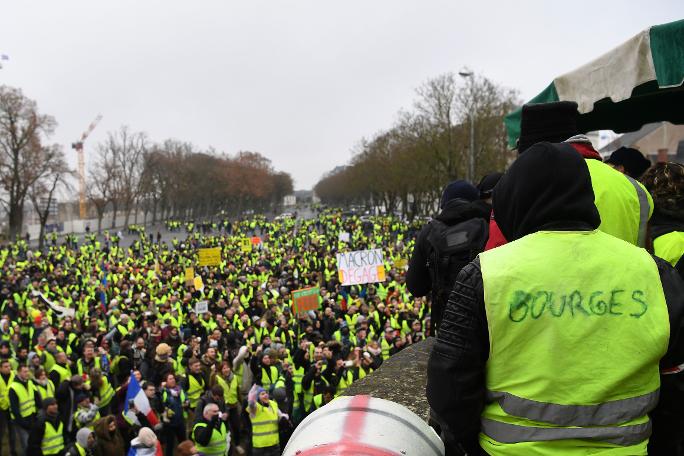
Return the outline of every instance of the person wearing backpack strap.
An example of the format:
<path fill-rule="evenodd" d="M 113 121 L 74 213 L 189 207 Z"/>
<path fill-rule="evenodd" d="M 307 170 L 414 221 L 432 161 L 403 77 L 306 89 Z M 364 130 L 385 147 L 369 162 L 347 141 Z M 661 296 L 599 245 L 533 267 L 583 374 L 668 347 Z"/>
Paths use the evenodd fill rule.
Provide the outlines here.
<path fill-rule="evenodd" d="M 484 249 L 488 236 L 488 224 L 490 213 L 485 207 L 477 203 L 479 192 L 473 185 L 463 180 L 457 180 L 448 184 L 443 191 L 440 203 L 441 212 L 419 231 L 406 276 L 407 287 L 413 296 L 420 297 L 432 294 L 431 315 L 432 322 L 431 335 L 435 335 L 441 321 L 443 312 L 457 274 L 467 264 Z"/>

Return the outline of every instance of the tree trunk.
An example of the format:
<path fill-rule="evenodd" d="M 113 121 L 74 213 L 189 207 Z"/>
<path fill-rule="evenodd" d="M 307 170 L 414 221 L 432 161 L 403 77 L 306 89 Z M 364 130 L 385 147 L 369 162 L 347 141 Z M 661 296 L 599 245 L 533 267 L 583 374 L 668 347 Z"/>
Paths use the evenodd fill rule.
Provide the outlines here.
<path fill-rule="evenodd" d="M 98 234 L 101 234 L 101 230 L 102 222 L 104 214 L 104 211 L 98 211 L 98 217 L 97 226 Z"/>
<path fill-rule="evenodd" d="M 116 221 L 118 209 L 118 205 L 117 203 L 113 203 L 112 207 L 113 211 L 111 226 L 111 229 L 114 229 L 116 226 Z"/>
<path fill-rule="evenodd" d="M 44 245 L 45 235 L 45 227 L 47 220 L 47 218 L 43 219 L 41 216 L 40 224 L 39 241 L 38 248 L 41 252 L 42 250 Z"/>
<path fill-rule="evenodd" d="M 23 204 L 19 203 L 14 203 L 10 205 L 9 216 L 9 235 L 11 240 L 14 241 L 21 235 L 23 223 Z"/>

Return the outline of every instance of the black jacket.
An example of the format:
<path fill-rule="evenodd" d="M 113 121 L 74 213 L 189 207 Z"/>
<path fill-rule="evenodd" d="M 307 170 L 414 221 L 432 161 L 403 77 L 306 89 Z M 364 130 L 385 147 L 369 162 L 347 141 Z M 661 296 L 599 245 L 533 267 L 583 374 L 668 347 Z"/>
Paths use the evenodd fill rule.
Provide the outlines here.
<path fill-rule="evenodd" d="M 434 225 L 430 222 L 422 228 L 417 237 L 414 249 L 406 276 L 406 284 L 408 289 L 413 296 L 421 297 L 432 293 L 432 324 L 433 328 L 438 324 L 445 302 L 436 302 L 442 291 L 434 289 L 430 267 L 428 263 L 432 254 L 433 248 L 429 241 Z M 488 222 L 491 212 L 488 206 L 479 202 L 471 202 L 461 199 L 454 199 L 447 202 L 441 213 L 434 218 L 449 226 L 476 218 L 480 218 Z"/>
<path fill-rule="evenodd" d="M 465 451 L 472 455 L 484 454 L 478 445 L 478 433 L 480 429 L 480 417 L 486 402 L 485 392 L 486 366 L 489 355 L 489 337 L 485 307 L 482 275 L 478 258 L 462 269 L 458 276 L 445 310 L 441 328 L 428 364 L 427 398 L 442 425 L 443 436 L 448 448 Z M 591 186 L 587 169 L 572 161 L 558 165 L 576 175 L 571 179 L 579 182 L 565 182 L 557 175 L 550 176 L 560 186 L 554 189 L 554 182 L 540 182 L 542 186 L 550 191 L 544 204 L 540 206 L 533 191 L 525 192 L 504 177 L 495 190 L 495 210 L 504 234 L 510 239 L 516 239 L 543 228 L 558 230 L 589 230 L 597 227 L 600 221 L 593 200 L 593 192 L 585 193 Z M 684 426 L 684 372 L 661 376 L 661 397 L 659 405 L 651 414 L 654 430 L 649 445 L 649 454 L 677 455 L 677 445 L 684 437 L 681 431 Z M 660 362 L 661 371 L 684 365 L 684 283 L 673 268 L 663 260 L 654 257 L 659 273 L 669 313 L 670 327 L 670 338 L 667 352 Z M 523 178 L 514 168 L 515 164 L 509 172 L 511 180 Z M 548 196 L 554 193 L 565 195 L 555 200 Z M 497 208 L 497 191 L 507 192 L 499 195 L 500 208 Z M 567 210 L 555 206 L 557 201 L 566 206 Z M 532 207 L 536 209 L 534 215 L 529 212 Z"/>

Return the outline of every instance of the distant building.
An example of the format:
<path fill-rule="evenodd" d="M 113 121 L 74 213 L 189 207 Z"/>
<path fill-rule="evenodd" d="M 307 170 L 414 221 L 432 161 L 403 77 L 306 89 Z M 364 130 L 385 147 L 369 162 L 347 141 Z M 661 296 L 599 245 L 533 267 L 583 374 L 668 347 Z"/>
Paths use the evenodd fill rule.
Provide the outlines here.
<path fill-rule="evenodd" d="M 653 163 L 659 162 L 670 161 L 684 163 L 684 125 L 674 125 L 668 122 L 659 122 L 644 125 L 639 131 L 626 133 L 618 137 L 600 149 L 599 151 L 602 157 L 606 158 L 610 156 L 613 152 L 621 147 L 630 147 L 638 150 Z"/>
<path fill-rule="evenodd" d="M 283 204 L 286 208 L 287 207 L 295 206 L 297 202 L 297 198 L 294 194 L 292 195 L 286 195 L 284 198 Z"/>

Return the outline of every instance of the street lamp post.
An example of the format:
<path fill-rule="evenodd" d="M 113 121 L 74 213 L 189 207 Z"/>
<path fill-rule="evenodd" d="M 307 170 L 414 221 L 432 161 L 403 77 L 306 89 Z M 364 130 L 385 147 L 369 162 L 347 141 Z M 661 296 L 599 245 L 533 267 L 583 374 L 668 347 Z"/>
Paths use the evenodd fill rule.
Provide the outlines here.
<path fill-rule="evenodd" d="M 474 117 L 473 112 L 472 99 L 469 107 L 470 111 L 468 115 L 470 126 L 470 140 L 468 162 L 468 178 L 470 182 L 474 184 L 475 178 L 475 156 L 474 133 L 475 132 L 474 125 Z M 470 78 L 473 82 L 473 72 L 463 70 L 458 73 L 461 77 L 466 78 Z"/>

